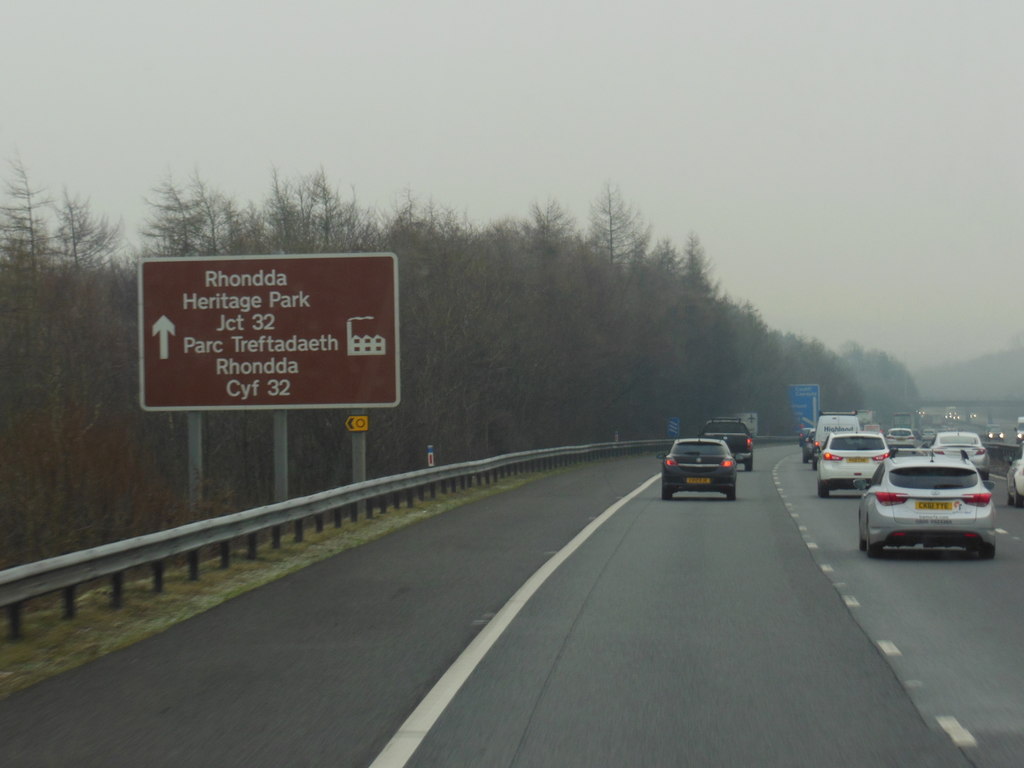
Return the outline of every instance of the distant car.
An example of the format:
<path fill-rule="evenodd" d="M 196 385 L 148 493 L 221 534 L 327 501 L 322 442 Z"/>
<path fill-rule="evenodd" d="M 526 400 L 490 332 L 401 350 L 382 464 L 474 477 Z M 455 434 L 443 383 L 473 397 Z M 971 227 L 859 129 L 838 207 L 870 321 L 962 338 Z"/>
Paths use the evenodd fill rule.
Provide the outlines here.
<path fill-rule="evenodd" d="M 911 428 L 894 427 L 889 429 L 885 436 L 887 444 L 891 447 L 915 447 L 917 443 L 915 435 Z"/>
<path fill-rule="evenodd" d="M 964 452 L 978 470 L 983 480 L 988 480 L 990 473 L 990 457 L 979 436 L 975 432 L 959 431 L 937 432 L 931 449 L 934 455 L 946 455 L 958 457 Z"/>
<path fill-rule="evenodd" d="M 880 433 L 883 431 L 881 425 L 872 423 L 863 425 L 863 431 L 867 432 Z"/>
<path fill-rule="evenodd" d="M 700 438 L 683 438 L 675 441 L 669 453 L 662 457 L 662 500 L 670 500 L 675 492 L 690 492 L 723 493 L 728 500 L 736 500 L 737 462 L 723 440 Z"/>
<path fill-rule="evenodd" d="M 799 439 L 802 455 L 802 459 L 803 463 L 808 463 L 813 455 L 814 451 L 814 430 L 811 428 L 803 428 L 800 432 Z"/>
<path fill-rule="evenodd" d="M 860 432 L 832 433 L 823 446 L 818 461 L 817 493 L 820 498 L 827 498 L 832 490 L 841 489 L 855 489 L 855 480 L 871 478 L 879 464 L 890 456 L 890 451 L 883 436 L 877 433 Z"/>
<path fill-rule="evenodd" d="M 936 435 L 936 431 L 933 429 L 924 429 L 921 433 L 920 439 L 921 443 L 921 447 L 929 447 L 932 443 Z"/>
<path fill-rule="evenodd" d="M 987 435 L 987 439 L 990 441 L 1000 441 L 1004 440 L 1006 435 L 1004 430 L 998 425 L 991 424 L 986 427 Z"/>
<path fill-rule="evenodd" d="M 991 482 L 983 481 L 973 463 L 956 457 L 899 455 L 883 462 L 869 481 L 859 479 L 857 486 L 863 493 L 858 507 L 859 548 L 873 558 L 881 556 L 885 547 L 962 547 L 969 551 L 976 551 L 982 559 L 994 558 L 996 531 Z"/>
<path fill-rule="evenodd" d="M 1007 505 L 1012 504 L 1015 508 L 1020 508 L 1024 507 L 1024 456 L 1022 456 L 1022 452 L 1018 449 L 1015 459 L 1011 463 L 1008 469 L 1007 476 Z"/>

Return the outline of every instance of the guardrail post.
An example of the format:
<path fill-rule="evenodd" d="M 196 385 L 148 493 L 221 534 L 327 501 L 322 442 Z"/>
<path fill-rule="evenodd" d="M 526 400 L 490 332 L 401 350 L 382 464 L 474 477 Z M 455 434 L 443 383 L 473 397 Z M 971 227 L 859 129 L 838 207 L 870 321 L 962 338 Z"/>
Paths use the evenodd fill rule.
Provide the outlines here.
<path fill-rule="evenodd" d="M 21 626 L 22 606 L 22 602 L 17 602 L 6 606 L 6 610 L 8 618 L 9 632 L 9 639 L 12 641 L 22 640 Z"/>
<path fill-rule="evenodd" d="M 113 609 L 120 609 L 123 604 L 123 590 L 124 572 L 118 572 L 113 574 L 111 578 L 112 584 L 111 604 Z"/>
<path fill-rule="evenodd" d="M 430 491 L 430 496 L 431 500 L 436 499 L 436 483 L 430 483 L 429 487 Z"/>
<path fill-rule="evenodd" d="M 341 507 L 336 507 L 333 511 L 333 524 L 335 528 L 341 527 L 342 523 L 342 511 Z"/>
<path fill-rule="evenodd" d="M 349 505 L 349 511 L 350 521 L 354 523 L 358 521 L 358 504 L 353 503 Z"/>
<path fill-rule="evenodd" d="M 153 576 L 153 591 L 156 593 L 162 593 L 164 589 L 163 579 L 164 575 L 164 562 L 158 560 L 151 564 Z"/>
<path fill-rule="evenodd" d="M 294 542 L 302 542 L 304 539 L 304 528 L 302 519 L 296 519 L 294 522 Z"/>
<path fill-rule="evenodd" d="M 192 550 L 187 555 L 189 574 L 189 580 L 196 581 L 199 579 L 199 552 L 196 550 Z"/>
<path fill-rule="evenodd" d="M 322 513 L 319 513 L 314 515 L 315 531 L 320 534 L 324 529 L 324 517 Z"/>
<path fill-rule="evenodd" d="M 272 549 L 280 549 L 281 545 L 281 527 L 278 525 L 272 527 Z"/>
<path fill-rule="evenodd" d="M 230 567 L 230 541 L 225 541 L 220 543 L 220 569 L 226 569 Z"/>
<path fill-rule="evenodd" d="M 75 586 L 73 585 L 63 589 L 63 601 L 64 607 L 63 618 L 68 619 L 74 618 L 75 614 Z"/>

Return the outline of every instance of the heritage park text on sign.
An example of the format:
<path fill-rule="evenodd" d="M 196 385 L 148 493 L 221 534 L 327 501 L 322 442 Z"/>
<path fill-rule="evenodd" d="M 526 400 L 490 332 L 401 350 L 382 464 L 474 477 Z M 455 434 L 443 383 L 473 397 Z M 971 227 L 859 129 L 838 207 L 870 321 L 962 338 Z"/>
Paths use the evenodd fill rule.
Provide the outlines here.
<path fill-rule="evenodd" d="M 149 410 L 191 410 L 384 407 L 397 405 L 400 399 L 397 259 L 393 253 L 321 255 L 210 257 L 142 260 L 139 267 L 140 394 L 141 406 Z"/>

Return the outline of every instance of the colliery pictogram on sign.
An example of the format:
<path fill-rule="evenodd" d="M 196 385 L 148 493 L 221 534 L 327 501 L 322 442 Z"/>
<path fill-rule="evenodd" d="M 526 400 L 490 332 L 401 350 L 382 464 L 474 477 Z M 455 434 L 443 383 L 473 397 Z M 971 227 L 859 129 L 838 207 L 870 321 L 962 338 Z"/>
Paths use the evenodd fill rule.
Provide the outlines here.
<path fill-rule="evenodd" d="M 400 400 L 397 258 L 390 253 L 275 256 L 212 257 L 144 260 L 139 266 L 140 396 L 142 407 L 151 410 L 189 410 L 395 406 Z"/>

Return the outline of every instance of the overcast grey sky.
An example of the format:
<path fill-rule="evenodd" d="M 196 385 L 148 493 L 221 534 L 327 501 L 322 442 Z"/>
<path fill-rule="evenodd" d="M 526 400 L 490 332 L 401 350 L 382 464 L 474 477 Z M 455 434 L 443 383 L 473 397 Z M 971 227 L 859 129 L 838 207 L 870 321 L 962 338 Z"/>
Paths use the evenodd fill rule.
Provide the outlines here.
<path fill-rule="evenodd" d="M 137 0 L 6 0 L 0 34 L 3 104 L 0 110 L 0 161 L 20 158 L 35 185 L 89 197 L 95 212 L 123 222 L 132 239 L 147 212 L 143 199 L 168 173 L 183 183 L 193 173 L 237 201 L 263 200 L 275 167 L 286 179 L 323 169 L 344 194 L 353 189 L 361 205 L 389 208 L 406 193 L 456 209 L 475 222 L 526 216 L 532 203 L 557 200 L 585 225 L 590 203 L 610 181 L 662 236 L 682 247 L 691 230 L 700 236 L 726 293 L 757 306 L 770 326 L 820 339 L 833 349 L 850 340 L 889 352 L 913 366 L 937 359 L 959 359 L 1006 348 L 1020 332 L 1014 305 L 1022 277 L 1020 250 L 1024 241 L 1024 3 L 1019 0 L 699 0 L 695 1 L 409 0 L 184 0 L 160 4 Z"/>

